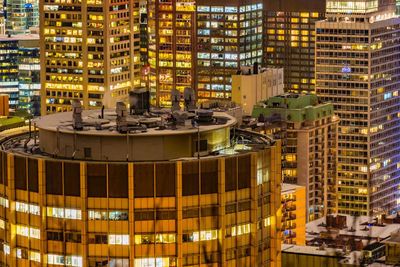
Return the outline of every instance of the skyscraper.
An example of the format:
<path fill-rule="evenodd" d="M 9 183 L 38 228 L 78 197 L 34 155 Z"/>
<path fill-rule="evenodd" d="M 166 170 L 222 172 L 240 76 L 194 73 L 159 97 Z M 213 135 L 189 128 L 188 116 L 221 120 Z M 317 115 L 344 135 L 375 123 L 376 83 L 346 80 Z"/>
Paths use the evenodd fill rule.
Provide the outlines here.
<path fill-rule="evenodd" d="M 4 1 L 6 4 L 6 34 L 25 34 L 30 33 L 30 28 L 39 28 L 39 0 L 10 0 Z"/>
<path fill-rule="evenodd" d="M 400 31 L 400 19 L 395 16 L 395 2 L 374 0 L 354 1 L 347 0 L 339 2 L 327 0 L 327 19 L 316 23 L 316 91 L 322 101 L 331 101 L 334 105 L 334 110 L 340 118 L 338 146 L 338 212 L 346 214 L 370 215 L 397 210 L 400 202 L 399 188 L 400 180 L 399 162 L 400 146 L 400 130 L 399 71 L 398 67 L 400 47 L 399 41 Z"/>
<path fill-rule="evenodd" d="M 187 1 L 183 0 L 169 1 L 148 0 L 147 20 L 148 36 L 148 61 L 150 65 L 149 82 L 149 86 L 151 98 L 151 104 L 158 106 L 167 106 L 171 105 L 170 96 L 170 91 L 174 88 L 182 92 L 185 87 L 194 87 L 194 63 L 193 59 L 195 39 L 195 1 Z"/>
<path fill-rule="evenodd" d="M 263 45 L 264 53 L 263 66 L 268 67 L 278 67 L 284 69 L 284 88 L 285 92 L 293 92 L 298 93 L 315 92 L 314 61 L 315 47 L 315 22 L 325 18 L 325 0 L 311 0 L 307 1 L 291 0 L 281 0 L 277 1 L 264 1 L 264 34 Z"/>
<path fill-rule="evenodd" d="M 262 60 L 262 36 L 263 32 L 262 23 L 262 9 L 263 5 L 261 0 L 246 1 L 242 0 L 231 1 L 223 0 L 212 1 L 208 0 L 196 0 L 197 10 L 196 51 L 196 88 L 199 100 L 212 99 L 229 99 L 231 96 L 231 76 L 236 73 L 241 66 L 250 66 L 255 63 L 261 64 Z"/>
<path fill-rule="evenodd" d="M 82 100 L 84 108 L 88 109 L 101 107 L 103 98 L 104 103 L 111 106 L 117 101 L 127 99 L 128 93 L 135 85 L 140 86 L 139 71 L 140 67 L 139 46 L 139 1 L 120 1 L 90 0 L 83 2 L 76 0 L 41 0 L 40 5 L 40 11 L 41 27 L 40 31 L 41 41 L 41 63 L 42 67 L 41 78 L 42 114 L 71 110 L 71 100 L 76 99 Z"/>

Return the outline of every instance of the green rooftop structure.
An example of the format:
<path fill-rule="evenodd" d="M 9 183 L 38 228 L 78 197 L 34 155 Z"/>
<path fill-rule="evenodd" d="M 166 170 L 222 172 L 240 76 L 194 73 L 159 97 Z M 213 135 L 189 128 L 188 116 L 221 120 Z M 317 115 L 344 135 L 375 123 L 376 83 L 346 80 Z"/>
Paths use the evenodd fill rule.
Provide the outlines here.
<path fill-rule="evenodd" d="M 314 94 L 303 94 L 288 93 L 277 96 L 271 97 L 268 99 L 259 103 L 253 107 L 252 117 L 257 118 L 263 117 L 267 121 L 278 120 L 282 121 L 295 122 L 314 121 L 334 114 L 333 105 L 330 103 L 319 103 L 317 96 Z"/>
<path fill-rule="evenodd" d="M 329 214 L 337 213 L 337 160 L 338 128 L 339 118 L 334 114 L 333 103 L 320 103 L 316 94 L 304 94 L 288 93 L 272 97 L 255 105 L 252 112 L 252 117 L 257 119 L 257 123 L 250 126 L 253 130 L 265 134 L 273 135 L 275 139 L 281 139 L 282 171 L 282 178 L 285 183 L 295 184 L 306 187 L 306 213 L 308 222 Z M 282 227 L 286 229 L 291 229 L 290 223 L 283 218 Z"/>

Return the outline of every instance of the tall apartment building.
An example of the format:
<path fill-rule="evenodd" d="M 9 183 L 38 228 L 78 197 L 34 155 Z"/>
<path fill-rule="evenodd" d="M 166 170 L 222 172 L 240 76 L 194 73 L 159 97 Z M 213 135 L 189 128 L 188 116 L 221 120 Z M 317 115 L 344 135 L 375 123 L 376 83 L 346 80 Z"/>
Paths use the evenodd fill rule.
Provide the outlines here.
<path fill-rule="evenodd" d="M 281 192 L 281 200 L 282 220 L 281 218 L 282 225 L 281 229 L 282 239 L 282 244 L 289 244 L 306 245 L 306 189 L 304 186 L 300 186 L 292 184 L 282 183 Z"/>
<path fill-rule="evenodd" d="M 316 43 L 316 91 L 322 101 L 329 101 L 333 103 L 335 112 L 340 118 L 338 152 L 339 150 L 338 169 L 339 190 L 338 195 L 338 212 L 343 214 L 362 215 L 370 215 L 397 210 L 400 202 L 400 197 L 398 189 L 400 184 L 399 156 L 400 152 L 400 131 L 399 70 L 400 46 L 398 36 L 400 36 L 400 19 L 395 16 L 395 4 L 389 1 L 364 0 L 355 2 L 351 1 L 336 2 L 332 1 L 327 1 L 327 20 L 316 23 L 317 38 Z"/>
<path fill-rule="evenodd" d="M 229 131 L 237 120 L 224 113 L 215 113 L 221 123 L 203 122 L 198 130 L 182 125 L 175 129 L 168 125 L 165 130 L 149 126 L 145 132 L 120 132 L 115 128 L 86 128 L 89 124 L 96 125 L 102 111 L 86 109 L 79 118 L 79 109 L 73 116 L 71 112 L 54 114 L 42 117 L 36 121 L 38 131 L 31 138 L 28 131 L 2 134 L 0 138 L 0 232 L 3 238 L 0 262 L 10 266 L 52 266 L 59 265 L 88 267 L 101 266 L 113 266 L 117 267 L 136 266 L 168 267 L 175 266 L 251 266 L 280 267 L 280 143 L 267 138 L 261 139 L 258 134 L 241 131 Z M 144 123 L 149 121 L 149 117 L 126 114 L 116 120 L 115 111 L 105 109 L 103 119 L 120 126 L 125 119 L 134 119 Z M 82 131 L 76 131 L 69 121 L 79 124 L 82 118 L 86 126 Z M 22 140 L 31 140 L 36 139 L 25 149 L 18 144 Z M 201 158 L 196 157 L 196 144 L 200 141 Z M 161 117 L 151 117 L 159 122 Z M 53 131 L 61 127 L 64 131 Z M 212 152 L 220 152 L 216 157 Z M 231 144 L 230 140 L 238 141 Z"/>
<path fill-rule="evenodd" d="M 81 100 L 85 109 L 98 108 L 102 106 L 102 101 L 108 106 L 113 106 L 115 102 L 127 99 L 128 93 L 135 85 L 140 86 L 139 71 L 140 67 L 139 48 L 139 1 L 95 0 L 82 1 L 76 0 L 40 0 L 40 7 L 41 67 L 41 100 L 42 114 L 58 112 L 70 110 L 72 100 L 77 99 Z"/>
<path fill-rule="evenodd" d="M 250 66 L 242 66 L 238 73 L 232 76 L 232 94 L 231 101 L 241 106 L 244 115 L 250 116 L 253 110 L 253 106 L 259 102 L 273 96 L 283 94 L 283 69 L 268 69 L 262 68 L 257 64 Z"/>
<path fill-rule="evenodd" d="M 173 88 L 183 92 L 185 87 L 189 87 L 194 88 L 194 73 L 195 23 L 196 8 L 195 1 L 189 1 L 183 0 L 169 1 L 147 0 L 148 53 L 148 61 L 150 65 L 149 82 L 149 86 L 151 98 L 151 104 L 158 106 L 171 106 L 170 93 Z"/>
<path fill-rule="evenodd" d="M 307 222 L 338 211 L 337 206 L 337 165 L 338 117 L 334 114 L 333 105 L 329 103 L 319 103 L 316 95 L 312 94 L 301 95 L 292 93 L 283 95 L 272 97 L 267 100 L 262 102 L 254 107 L 252 116 L 259 119 L 260 124 L 258 130 L 263 133 L 273 134 L 275 138 L 282 140 L 282 162 L 283 182 L 305 186 L 307 191 L 306 200 L 306 210 Z"/>
<path fill-rule="evenodd" d="M 285 92 L 293 92 L 298 93 L 315 92 L 315 78 L 314 74 L 315 70 L 314 64 L 315 48 L 315 22 L 325 18 L 325 0 L 311 0 L 307 1 L 291 0 L 279 0 L 277 1 L 264 1 L 264 35 L 263 46 L 264 52 L 263 66 L 269 68 L 276 67 L 284 69 L 284 76 Z"/>
<path fill-rule="evenodd" d="M 26 34 L 30 33 L 30 29 L 37 28 L 39 27 L 39 0 L 8 0 L 3 2 L 6 3 L 6 13 L 5 11 L 6 19 L 6 33 L 11 35 L 18 34 Z"/>
<path fill-rule="evenodd" d="M 9 107 L 13 109 L 21 108 L 30 111 L 30 97 L 34 95 L 39 95 L 40 88 L 39 73 L 40 66 L 39 63 L 39 35 L 15 35 L 11 36 L 3 35 L 0 38 L 0 66 L 1 70 L 0 75 L 0 94 L 9 94 Z"/>
<path fill-rule="evenodd" d="M 196 54 L 196 66 L 195 87 L 197 91 L 199 101 L 207 99 L 227 99 L 231 98 L 231 91 L 232 75 L 237 73 L 241 66 L 250 66 L 256 62 L 261 64 L 262 60 L 262 36 L 263 32 L 262 23 L 262 0 L 253 0 L 249 1 L 241 0 L 230 1 L 226 0 L 196 0 L 197 9 Z"/>

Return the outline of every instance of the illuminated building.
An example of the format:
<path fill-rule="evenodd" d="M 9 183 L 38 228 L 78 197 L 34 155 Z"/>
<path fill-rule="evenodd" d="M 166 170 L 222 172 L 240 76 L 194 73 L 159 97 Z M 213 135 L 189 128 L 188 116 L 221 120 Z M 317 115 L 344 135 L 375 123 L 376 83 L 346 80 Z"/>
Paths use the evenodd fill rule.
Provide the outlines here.
<path fill-rule="evenodd" d="M 9 94 L 9 108 L 14 109 L 19 108 L 20 102 L 23 109 L 29 109 L 29 105 L 26 105 L 30 95 L 37 94 L 40 89 L 38 70 L 39 72 L 39 36 L 35 35 L 16 35 L 10 36 L 2 35 L 0 38 L 0 66 L 1 70 L 0 75 L 0 94 Z"/>
<path fill-rule="evenodd" d="M 3 2 L 6 3 L 6 34 L 26 34 L 30 33 L 30 28 L 39 28 L 39 0 L 8 0 Z"/>
<path fill-rule="evenodd" d="M 71 118 L 78 124 L 80 120 L 69 112 L 48 115 L 35 120 L 36 130 L 29 138 L 29 133 L 19 131 L 2 135 L 0 157 L 0 232 L 3 237 L 0 260 L 10 266 L 40 265 L 45 266 L 61 265 L 74 266 L 185 266 L 190 265 L 265 266 L 280 267 L 280 141 L 275 142 L 256 133 L 231 129 L 237 120 L 224 113 L 215 113 L 212 121 L 200 123 L 199 129 L 177 125 L 178 130 L 168 126 L 164 130 L 150 124 L 160 122 L 161 118 L 132 115 L 117 117 L 114 110 L 105 109 L 103 118 L 100 110 L 84 110 L 82 115 L 84 127 L 81 131 L 75 131 L 71 124 Z M 115 129 L 121 127 L 124 118 L 129 121 L 138 120 L 139 124 L 132 126 L 127 125 L 126 133 L 121 133 Z M 26 150 L 14 140 L 29 140 Z M 196 147 L 201 151 L 198 159 Z"/>
<path fill-rule="evenodd" d="M 242 66 L 239 72 L 232 76 L 232 95 L 231 100 L 242 107 L 244 115 L 251 115 L 254 105 L 261 101 L 277 95 L 283 94 L 283 69 L 270 69 L 260 68 L 258 64 L 251 66 Z"/>
<path fill-rule="evenodd" d="M 337 213 L 337 165 L 338 117 L 334 115 L 333 105 L 329 103 L 319 103 L 316 95 L 312 94 L 301 95 L 292 93 L 288 93 L 275 97 L 271 97 L 267 100 L 262 102 L 254 107 L 252 116 L 261 122 L 257 130 L 263 133 L 269 134 L 273 134 L 275 138 L 282 140 L 282 164 L 283 178 L 284 182 L 298 185 L 305 186 L 307 191 L 306 198 L 306 209 L 307 221 L 314 220 L 328 214 Z"/>
<path fill-rule="evenodd" d="M 395 3 L 372 1 L 345 1 L 341 2 L 327 1 L 327 20 L 316 23 L 317 38 L 316 43 L 316 91 L 322 101 L 329 101 L 333 103 L 335 112 L 340 118 L 338 152 L 338 213 L 356 215 L 370 215 L 397 210 L 400 202 L 400 197 L 398 189 L 400 184 L 399 156 L 400 152 L 400 140 L 398 134 L 400 130 L 400 115 L 399 88 L 397 63 L 400 57 L 397 53 L 400 49 L 399 42 L 397 38 L 400 34 L 400 19 L 395 16 Z"/>
<path fill-rule="evenodd" d="M 264 1 L 264 36 L 263 45 L 264 53 L 263 66 L 270 68 L 275 67 L 284 68 L 284 88 L 285 92 L 305 93 L 310 92 L 315 92 L 315 79 L 314 75 L 315 71 L 315 22 L 325 18 L 325 0 L 311 0 L 307 1 L 289 0 L 279 0 L 277 1 Z"/>
<path fill-rule="evenodd" d="M 292 184 L 282 183 L 281 193 L 282 225 L 281 229 L 282 235 L 282 243 L 289 244 L 306 245 L 306 188 L 303 186 L 294 185 Z"/>
<path fill-rule="evenodd" d="M 41 102 L 42 114 L 66 111 L 71 109 L 71 103 L 74 98 L 82 101 L 84 107 L 88 109 L 98 108 L 102 107 L 102 98 L 104 104 L 111 107 L 118 101 L 127 99 L 129 91 L 136 86 L 140 86 L 139 27 L 139 1 L 95 0 L 82 1 L 78 0 L 42 0 L 40 4 L 41 65 L 43 66 L 41 73 Z"/>
<path fill-rule="evenodd" d="M 257 62 L 261 65 L 262 59 L 262 36 L 263 32 L 262 21 L 262 11 L 263 5 L 261 0 L 243 1 L 245 0 L 228 1 L 224 0 L 220 1 L 200 0 L 196 1 L 197 6 L 196 57 L 196 88 L 199 100 L 206 99 L 229 99 L 231 96 L 231 85 L 232 81 L 231 76 L 236 73 L 241 66 L 249 66 Z"/>
<path fill-rule="evenodd" d="M 175 88 L 182 92 L 185 87 L 189 87 L 194 88 L 194 63 L 193 58 L 195 37 L 195 1 L 180 0 L 168 1 L 148 0 L 147 18 L 148 36 L 148 61 L 150 65 L 149 81 L 149 85 L 151 96 L 151 104 L 158 106 L 171 106 L 170 91 Z"/>

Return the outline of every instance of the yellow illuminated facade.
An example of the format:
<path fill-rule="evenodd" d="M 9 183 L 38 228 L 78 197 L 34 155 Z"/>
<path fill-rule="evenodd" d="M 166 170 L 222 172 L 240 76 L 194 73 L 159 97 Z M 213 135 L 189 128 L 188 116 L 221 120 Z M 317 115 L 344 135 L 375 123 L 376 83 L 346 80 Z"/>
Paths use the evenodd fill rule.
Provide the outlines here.
<path fill-rule="evenodd" d="M 104 104 L 111 106 L 117 101 L 125 100 L 129 91 L 136 86 L 140 86 L 139 67 L 140 62 L 139 49 L 139 1 L 120 1 L 90 0 L 83 2 L 79 0 L 40 0 L 41 67 L 41 88 L 42 114 L 71 110 L 71 103 L 73 99 L 81 100 L 85 109 L 100 108 L 104 97 Z"/>
<path fill-rule="evenodd" d="M 281 193 L 282 225 L 281 229 L 282 237 L 282 243 L 289 244 L 306 245 L 305 231 L 306 221 L 306 188 L 303 186 L 298 186 L 296 185 L 283 183 L 282 186 Z"/>
<path fill-rule="evenodd" d="M 194 66 L 193 61 L 195 25 L 195 16 L 196 6 L 194 0 L 161 1 L 157 0 L 147 0 L 148 36 L 148 61 L 150 65 L 149 84 L 151 98 L 150 103 L 157 106 L 171 106 L 170 95 L 171 90 L 175 88 L 182 92 L 185 87 L 189 87 L 194 88 Z"/>
<path fill-rule="evenodd" d="M 58 265 L 75 266 L 155 266 L 159 267 L 176 266 L 201 266 L 208 264 L 223 266 L 263 266 L 280 267 L 280 206 L 281 202 L 280 187 L 280 141 L 270 146 L 233 155 L 172 161 L 144 162 L 120 162 L 65 160 L 39 156 L 10 148 L 0 152 L 0 234 L 2 238 L 0 261 L 9 266 L 54 266 Z M 10 134 L 9 138 L 17 137 Z"/>
<path fill-rule="evenodd" d="M 316 23 L 316 91 L 322 101 L 328 101 L 334 104 L 336 114 L 341 118 L 338 135 L 338 213 L 345 214 L 371 216 L 375 214 L 390 213 L 399 210 L 400 200 L 398 194 L 399 187 L 400 167 L 399 161 L 400 145 L 399 139 L 396 134 L 400 131 L 399 114 L 399 83 L 396 78 L 399 72 L 395 66 L 399 56 L 393 55 L 391 51 L 397 51 L 399 41 L 396 39 L 400 32 L 400 19 L 394 16 L 395 3 L 388 3 L 378 7 L 378 1 L 327 1 L 327 19 Z M 382 68 L 382 64 L 387 67 Z"/>

